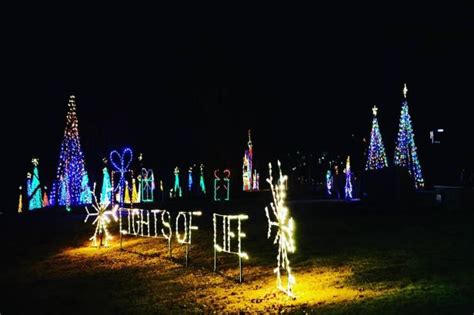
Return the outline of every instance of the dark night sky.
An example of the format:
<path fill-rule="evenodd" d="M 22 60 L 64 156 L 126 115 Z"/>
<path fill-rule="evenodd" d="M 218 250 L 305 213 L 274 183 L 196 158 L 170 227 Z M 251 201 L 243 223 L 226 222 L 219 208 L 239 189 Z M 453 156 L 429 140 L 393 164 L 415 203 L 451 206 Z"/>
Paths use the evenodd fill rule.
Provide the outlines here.
<path fill-rule="evenodd" d="M 46 182 L 53 176 L 63 132 L 68 95 L 73 92 L 77 97 L 80 133 L 87 163 L 94 170 L 110 149 L 128 145 L 143 153 L 146 161 L 159 171 L 170 172 L 173 165 L 202 161 L 238 167 L 245 147 L 247 128 L 253 129 L 255 149 L 262 169 L 269 160 L 299 148 L 315 152 L 328 148 L 344 154 L 344 147 L 351 135 L 369 136 L 372 105 L 377 104 L 380 109 L 379 118 L 385 143 L 391 158 L 398 124 L 402 84 L 408 82 L 410 108 L 423 164 L 423 150 L 430 129 L 442 127 L 448 130 L 461 155 L 472 154 L 472 115 L 468 115 L 468 108 L 473 104 L 474 30 L 472 20 L 445 10 L 429 17 L 413 12 L 406 14 L 385 12 L 374 14 L 364 8 L 346 8 L 346 14 L 332 8 L 235 8 L 230 6 L 217 8 L 181 8 L 95 9 L 86 15 L 72 8 L 60 13 L 54 10 L 42 15 L 33 8 L 11 12 L 2 22 L 2 67 L 0 75 L 4 77 L 0 101 L 3 109 L 2 133 L 4 167 L 11 169 L 11 177 L 1 183 L 10 199 L 16 204 L 15 192 L 29 169 L 32 155 L 40 158 L 40 175 Z"/>

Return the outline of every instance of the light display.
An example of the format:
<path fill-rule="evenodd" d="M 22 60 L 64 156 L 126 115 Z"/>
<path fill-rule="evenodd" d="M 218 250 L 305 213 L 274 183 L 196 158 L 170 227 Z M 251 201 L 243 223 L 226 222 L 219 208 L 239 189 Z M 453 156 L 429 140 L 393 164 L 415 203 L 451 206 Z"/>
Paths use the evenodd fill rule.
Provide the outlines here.
<path fill-rule="evenodd" d="M 92 206 L 95 212 L 90 212 L 86 205 L 87 216 L 84 221 L 86 223 L 89 217 L 96 216 L 96 219 L 91 223 L 96 226 L 94 234 L 90 239 L 94 247 L 100 248 L 102 246 L 109 247 L 109 242 L 112 238 L 107 228 L 108 224 L 111 222 L 111 218 L 117 221 L 117 217 L 116 213 L 119 205 L 115 205 L 113 209 L 107 210 L 111 202 L 102 203 L 98 203 L 97 199 L 93 193 L 94 204 L 93 202 Z"/>
<path fill-rule="evenodd" d="M 366 166 L 366 170 L 376 170 L 381 169 L 388 166 L 387 158 L 386 156 L 385 149 L 380 131 L 377 115 L 378 108 L 375 105 L 372 109 L 373 117 L 370 142 L 369 146 L 367 159 Z"/>
<path fill-rule="evenodd" d="M 130 148 L 126 148 L 122 150 L 122 154 L 120 154 L 115 150 L 110 153 L 110 160 L 115 170 L 120 173 L 120 178 L 118 183 L 116 187 L 113 187 L 113 192 L 118 193 L 120 206 L 122 207 L 124 203 L 125 183 L 125 173 L 129 172 L 128 169 L 133 159 L 133 153 Z M 113 202 L 115 198 L 113 198 L 112 201 Z"/>
<path fill-rule="evenodd" d="M 138 192 L 135 178 L 132 178 L 132 203 L 140 203 L 141 201 L 141 190 L 140 188 Z"/>
<path fill-rule="evenodd" d="M 154 177 L 153 170 L 151 169 L 146 170 L 148 169 L 143 168 L 141 171 L 141 179 L 140 183 L 141 187 L 141 201 L 144 202 L 153 202 L 154 200 L 154 188 L 155 190 Z"/>
<path fill-rule="evenodd" d="M 289 208 L 286 205 L 286 185 L 288 178 L 287 176 L 282 174 L 280 161 L 278 161 L 279 173 L 279 178 L 276 184 L 273 183 L 272 170 L 272 166 L 269 162 L 269 177 L 266 181 L 270 184 L 271 192 L 272 190 L 273 201 L 270 205 L 276 221 L 271 220 L 268 207 L 265 207 L 266 216 L 268 221 L 268 232 L 267 237 L 270 238 L 273 225 L 277 227 L 277 232 L 274 240 L 274 244 L 278 244 L 277 267 L 273 270 L 277 275 L 277 288 L 294 298 L 293 287 L 296 282 L 295 278 L 291 272 L 290 262 L 288 257 L 288 253 L 294 253 L 296 248 L 293 236 L 294 232 L 294 221 L 290 214 Z M 285 269 L 287 276 L 287 283 L 286 287 L 283 286 L 281 276 L 281 269 Z"/>
<path fill-rule="evenodd" d="M 406 99 L 406 95 L 408 90 L 405 83 L 403 91 L 404 97 L 402 104 L 402 106 L 397 141 L 395 151 L 394 164 L 397 166 L 407 168 L 414 181 L 415 188 L 424 188 L 424 181 L 420 164 L 418 159 L 417 148 L 415 144 L 413 127 L 412 126 L 411 117 L 409 113 L 408 103 Z"/>
<path fill-rule="evenodd" d="M 22 213 L 23 211 L 23 203 L 22 198 L 23 200 L 22 195 L 23 195 L 22 192 L 22 186 L 19 187 L 20 192 L 19 196 L 18 209 L 18 213 Z"/>
<path fill-rule="evenodd" d="M 327 170 L 326 175 L 326 187 L 327 193 L 330 197 L 332 194 L 333 177 L 331 171 L 332 170 Z"/>
<path fill-rule="evenodd" d="M 68 209 L 70 205 L 81 205 L 82 182 L 85 171 L 84 157 L 81 148 L 78 127 L 78 121 L 76 111 L 75 95 L 71 95 L 68 102 L 68 110 L 66 118 L 66 125 L 64 133 L 64 137 L 61 145 L 59 161 L 57 171 L 57 180 L 60 184 L 54 187 L 56 190 L 52 191 L 53 200 L 63 206 L 66 205 Z M 65 188 L 66 189 L 65 193 L 60 190 Z M 56 199 L 56 194 L 60 195 L 58 199 Z M 67 181 L 63 184 L 63 181 Z"/>
<path fill-rule="evenodd" d="M 348 156 L 346 162 L 346 167 L 344 171 L 346 175 L 345 192 L 345 198 L 348 199 L 352 199 L 352 176 L 350 162 L 350 156 Z"/>
<path fill-rule="evenodd" d="M 47 207 L 50 206 L 49 200 L 47 192 L 47 188 L 48 187 L 44 186 L 44 190 L 42 203 L 43 207 Z"/>
<path fill-rule="evenodd" d="M 33 173 L 31 176 L 31 180 L 29 185 L 29 192 L 28 196 L 29 200 L 29 210 L 32 210 L 37 209 L 42 207 L 42 193 L 40 184 L 39 175 L 38 169 L 39 159 L 35 158 L 32 159 L 32 163 L 34 166 Z"/>
<path fill-rule="evenodd" d="M 127 180 L 126 182 L 125 180 L 125 184 L 124 201 L 123 199 L 124 204 L 130 204 L 132 203 L 130 193 L 130 187 Z"/>
<path fill-rule="evenodd" d="M 131 235 L 145 237 L 158 238 L 165 239 L 168 244 L 169 257 L 171 258 L 172 255 L 171 250 L 171 242 L 173 233 L 171 226 L 171 219 L 170 212 L 166 210 L 154 209 L 155 210 L 133 209 L 129 209 L 121 208 L 119 212 L 119 219 L 121 239 L 123 235 Z M 123 223 L 122 212 L 127 212 L 128 224 L 126 229 L 124 228 Z M 158 226 L 158 221 L 161 221 L 161 230 Z M 160 220 L 157 220 L 159 216 Z M 144 232 L 146 229 L 147 233 Z"/>
<path fill-rule="evenodd" d="M 112 187 L 110 178 L 109 173 L 106 167 L 104 167 L 103 170 L 103 176 L 102 187 L 100 197 L 100 203 L 104 204 L 108 202 L 112 202 L 112 193 L 113 189 Z"/>
<path fill-rule="evenodd" d="M 252 181 L 252 186 L 253 184 L 252 189 L 255 190 L 259 190 L 259 174 L 255 168 L 254 171 Z"/>
<path fill-rule="evenodd" d="M 202 163 L 200 166 L 200 180 L 199 185 L 202 193 L 205 194 L 206 194 L 206 189 L 204 177 L 204 166 Z"/>
<path fill-rule="evenodd" d="M 174 172 L 175 179 L 174 182 L 174 186 L 173 190 L 172 197 L 176 198 L 177 197 L 182 197 L 182 188 L 181 190 L 179 175 L 180 171 L 178 167 L 176 165 Z"/>
<path fill-rule="evenodd" d="M 217 270 L 217 252 L 223 252 L 239 256 L 239 282 L 243 282 L 242 263 L 242 259 L 248 259 L 248 254 L 242 251 L 241 239 L 247 236 L 242 232 L 241 227 L 241 221 L 248 219 L 248 216 L 243 214 L 237 215 L 223 215 L 215 213 L 213 215 L 213 219 L 214 235 L 213 239 L 214 245 L 214 272 L 218 271 Z M 217 224 L 218 218 L 222 218 L 222 242 L 218 242 L 217 237 L 217 230 L 218 232 Z M 234 233 L 231 229 L 231 221 L 237 220 L 237 233 Z M 231 250 L 231 238 L 237 238 L 237 249 Z"/>
<path fill-rule="evenodd" d="M 251 130 L 248 130 L 248 149 L 246 150 L 245 151 L 243 159 L 243 170 L 242 168 L 243 176 L 243 189 L 244 191 L 248 191 L 252 190 L 252 178 L 253 156 L 253 147 L 251 139 Z"/>
<path fill-rule="evenodd" d="M 180 211 L 176 218 L 176 238 L 178 243 L 185 246 L 185 263 L 186 267 L 188 266 L 189 254 L 189 248 L 192 243 L 192 230 L 198 230 L 198 227 L 192 225 L 192 220 L 193 216 L 201 216 L 203 212 L 199 211 Z M 179 226 L 180 218 L 183 218 L 184 229 L 184 233 L 181 234 L 179 231 Z"/>
<path fill-rule="evenodd" d="M 231 174 L 230 170 L 227 169 L 223 171 L 224 177 L 219 177 L 218 172 L 219 174 L 219 169 L 218 169 L 214 171 L 214 201 L 229 201 L 230 199 L 230 178 Z"/>
<path fill-rule="evenodd" d="M 192 167 L 193 166 L 189 167 L 188 172 L 188 192 L 191 192 L 192 191 L 193 181 L 193 171 Z"/>
<path fill-rule="evenodd" d="M 92 202 L 92 193 L 89 184 L 89 178 L 87 172 L 85 171 L 82 178 L 81 187 L 81 196 L 80 198 L 81 204 L 91 204 Z"/>

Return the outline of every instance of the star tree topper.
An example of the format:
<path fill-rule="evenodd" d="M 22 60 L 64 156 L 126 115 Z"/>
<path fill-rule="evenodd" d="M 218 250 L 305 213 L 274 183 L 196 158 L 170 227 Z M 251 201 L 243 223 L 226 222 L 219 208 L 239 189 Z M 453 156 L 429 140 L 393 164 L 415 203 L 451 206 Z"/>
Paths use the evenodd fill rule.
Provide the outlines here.
<path fill-rule="evenodd" d="M 279 289 L 291 297 L 295 297 L 293 293 L 293 285 L 297 282 L 291 271 L 290 262 L 288 258 L 288 253 L 294 253 L 296 249 L 293 236 L 294 232 L 294 221 L 290 214 L 289 209 L 286 205 L 286 188 L 288 177 L 282 174 L 280 161 L 278 161 L 279 173 L 279 178 L 276 184 L 273 184 L 272 169 L 272 164 L 269 162 L 269 178 L 266 180 L 270 185 L 273 197 L 273 201 L 270 205 L 273 213 L 276 218 L 276 221 L 271 221 L 268 207 L 265 207 L 266 216 L 268 220 L 268 232 L 267 237 L 270 238 L 272 229 L 272 226 L 277 226 L 277 232 L 274 240 L 274 244 L 278 244 L 277 267 L 273 270 L 277 275 L 277 288 Z M 286 287 L 283 286 L 281 278 L 281 269 L 285 269 L 287 274 L 287 283 Z"/>

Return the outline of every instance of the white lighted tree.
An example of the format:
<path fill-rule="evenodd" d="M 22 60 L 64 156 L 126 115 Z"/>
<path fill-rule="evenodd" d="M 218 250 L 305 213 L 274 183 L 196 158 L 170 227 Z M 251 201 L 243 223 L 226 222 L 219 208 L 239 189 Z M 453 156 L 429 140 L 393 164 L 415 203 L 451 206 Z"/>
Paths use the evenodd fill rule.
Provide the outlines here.
<path fill-rule="evenodd" d="M 274 240 L 274 244 L 278 244 L 277 267 L 273 270 L 277 275 L 277 288 L 294 298 L 293 287 L 296 282 L 295 278 L 291 272 L 290 262 L 288 257 L 288 253 L 294 253 L 296 249 L 293 236 L 294 232 L 294 221 L 290 214 L 289 208 L 286 205 L 287 176 L 282 174 L 280 161 L 278 161 L 279 173 L 279 180 L 274 185 L 272 174 L 272 164 L 269 162 L 269 177 L 267 181 L 270 185 L 273 197 L 273 202 L 269 203 L 276 221 L 272 221 L 270 217 L 269 208 L 265 207 L 266 216 L 268 220 L 268 231 L 267 238 L 271 237 L 272 226 L 277 226 L 277 232 Z M 286 287 L 283 285 L 281 277 L 281 269 L 286 269 L 287 281 Z"/>

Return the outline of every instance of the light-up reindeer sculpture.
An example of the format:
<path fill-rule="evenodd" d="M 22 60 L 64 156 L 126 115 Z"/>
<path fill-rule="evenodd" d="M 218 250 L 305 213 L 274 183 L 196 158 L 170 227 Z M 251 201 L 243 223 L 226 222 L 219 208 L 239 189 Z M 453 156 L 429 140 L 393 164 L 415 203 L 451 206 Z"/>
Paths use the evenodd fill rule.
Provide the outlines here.
<path fill-rule="evenodd" d="M 277 226 L 277 232 L 274 240 L 274 244 L 278 244 L 277 267 L 273 270 L 277 275 L 277 288 L 287 294 L 288 296 L 295 297 L 293 293 L 293 285 L 297 282 L 291 271 L 290 262 L 288 258 L 288 253 L 294 253 L 296 249 L 293 236 L 294 230 L 294 223 L 293 219 L 290 215 L 289 209 L 286 205 L 286 190 L 288 177 L 282 174 L 280 161 L 278 161 L 279 173 L 279 178 L 275 185 L 273 182 L 272 171 L 272 164 L 269 162 L 269 178 L 266 180 L 270 185 L 273 197 L 273 202 L 269 204 L 275 217 L 276 217 L 276 221 L 272 221 L 270 217 L 269 208 L 265 207 L 266 216 L 268 220 L 268 232 L 267 237 L 270 238 L 272 229 L 272 226 Z M 281 278 L 281 269 L 285 269 L 287 274 L 287 283 L 286 287 L 283 286 Z"/>

